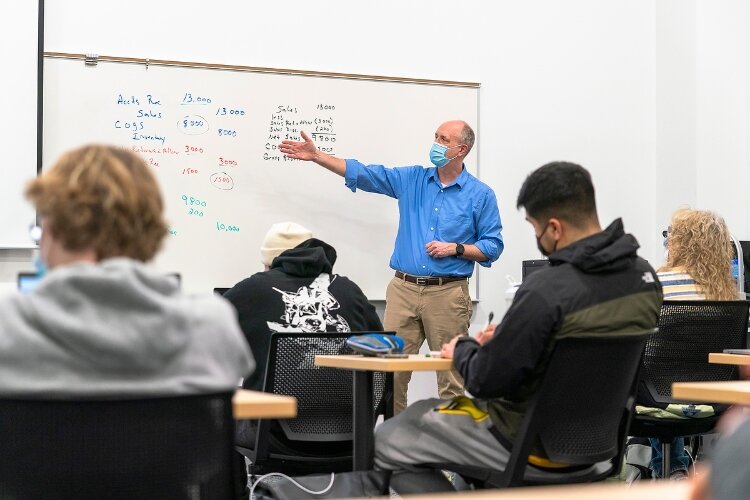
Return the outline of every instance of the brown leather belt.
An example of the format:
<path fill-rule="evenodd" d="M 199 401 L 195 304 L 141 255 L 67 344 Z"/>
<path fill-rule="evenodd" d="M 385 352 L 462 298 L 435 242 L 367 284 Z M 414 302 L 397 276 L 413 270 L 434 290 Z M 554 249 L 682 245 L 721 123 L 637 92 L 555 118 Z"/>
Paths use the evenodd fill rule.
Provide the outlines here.
<path fill-rule="evenodd" d="M 425 277 L 415 276 L 396 271 L 395 274 L 396 278 L 422 286 L 442 285 L 450 282 L 459 281 L 468 281 L 468 277 Z"/>

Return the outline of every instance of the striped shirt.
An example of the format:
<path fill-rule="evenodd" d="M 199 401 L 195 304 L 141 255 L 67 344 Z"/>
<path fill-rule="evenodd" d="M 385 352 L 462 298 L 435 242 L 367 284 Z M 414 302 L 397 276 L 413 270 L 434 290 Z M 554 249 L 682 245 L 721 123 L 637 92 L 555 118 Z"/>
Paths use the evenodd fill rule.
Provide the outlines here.
<path fill-rule="evenodd" d="M 663 288 L 663 296 L 664 300 L 706 300 L 705 294 L 703 289 L 687 272 L 678 270 L 673 271 L 659 272 L 657 274 Z"/>

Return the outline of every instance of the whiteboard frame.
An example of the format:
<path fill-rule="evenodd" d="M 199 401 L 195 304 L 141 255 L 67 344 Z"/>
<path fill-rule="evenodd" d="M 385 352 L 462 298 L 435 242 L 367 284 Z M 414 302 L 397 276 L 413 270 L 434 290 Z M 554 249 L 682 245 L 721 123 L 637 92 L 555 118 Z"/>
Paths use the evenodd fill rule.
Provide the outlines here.
<path fill-rule="evenodd" d="M 116 62 L 128 64 L 141 64 L 147 67 L 151 65 L 184 67 L 208 69 L 294 75 L 365 80 L 398 82 L 431 85 L 451 86 L 475 88 L 480 88 L 480 83 L 443 80 L 424 79 L 407 77 L 399 77 L 376 75 L 367 75 L 346 73 L 259 67 L 240 65 L 232 65 L 157 59 L 73 53 L 55 52 L 43 52 L 44 57 L 51 58 L 74 59 L 82 60 L 88 65 L 96 65 L 98 61 Z"/>

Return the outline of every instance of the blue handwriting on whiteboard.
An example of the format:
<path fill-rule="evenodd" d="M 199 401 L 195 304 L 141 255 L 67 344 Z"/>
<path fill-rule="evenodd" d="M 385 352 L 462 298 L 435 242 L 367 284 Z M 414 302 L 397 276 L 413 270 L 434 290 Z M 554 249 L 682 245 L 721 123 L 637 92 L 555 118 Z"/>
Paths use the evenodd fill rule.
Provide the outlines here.
<path fill-rule="evenodd" d="M 184 117 L 177 122 L 177 127 L 179 131 L 187 135 L 199 135 L 209 131 L 209 124 L 201 115 L 189 115 Z"/>
<path fill-rule="evenodd" d="M 138 111 L 137 118 L 155 118 L 159 119 L 162 118 L 162 114 L 163 113 L 159 112 L 156 113 L 149 109 L 150 110 L 139 109 Z"/>
<path fill-rule="evenodd" d="M 142 130 L 144 127 L 144 121 L 136 122 L 123 122 L 120 120 L 116 120 L 114 126 L 117 129 L 123 129 L 121 128 L 136 130 Z"/>
<path fill-rule="evenodd" d="M 218 130 L 218 134 L 221 138 L 221 136 L 236 137 L 238 133 L 234 130 L 227 129 L 223 129 L 219 128 Z"/>
<path fill-rule="evenodd" d="M 139 99 L 138 99 L 134 96 L 131 95 L 130 98 L 124 98 L 122 94 L 118 94 L 117 104 L 120 105 L 132 105 L 130 104 L 140 105 Z"/>
<path fill-rule="evenodd" d="M 207 97 L 195 96 L 191 93 L 185 93 L 181 103 L 181 105 L 206 105 L 211 103 L 212 99 Z"/>
<path fill-rule="evenodd" d="M 231 115 L 238 116 L 243 116 L 245 115 L 245 111 L 241 109 L 228 109 L 225 107 L 218 107 L 216 113 L 217 116 Z"/>

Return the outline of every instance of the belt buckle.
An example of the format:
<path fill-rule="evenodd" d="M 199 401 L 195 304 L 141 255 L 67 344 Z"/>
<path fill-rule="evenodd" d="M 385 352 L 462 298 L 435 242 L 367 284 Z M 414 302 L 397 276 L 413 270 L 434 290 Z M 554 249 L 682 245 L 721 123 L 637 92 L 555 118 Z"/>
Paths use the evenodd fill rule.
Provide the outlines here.
<path fill-rule="evenodd" d="M 420 286 L 426 286 L 428 283 L 428 278 L 426 277 L 416 277 L 416 281 L 415 283 Z"/>

